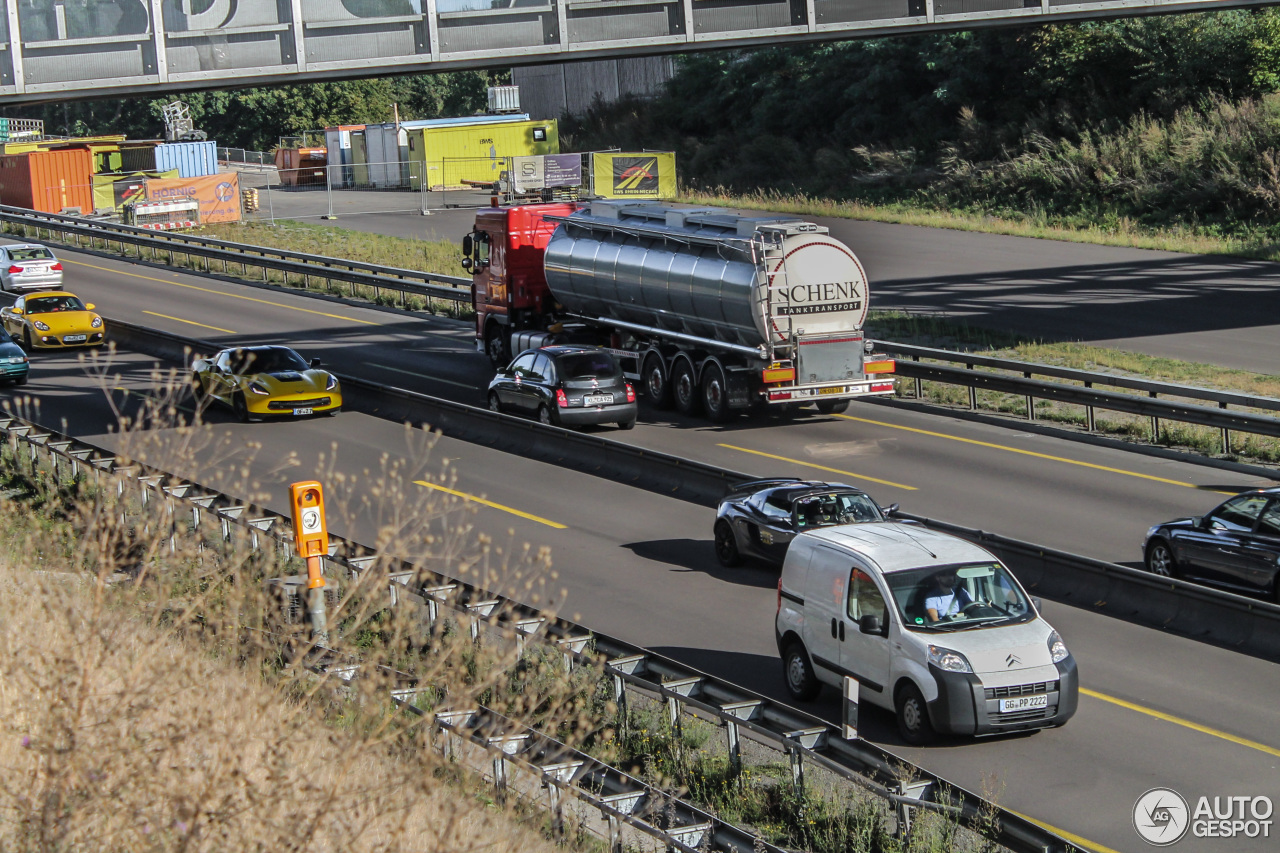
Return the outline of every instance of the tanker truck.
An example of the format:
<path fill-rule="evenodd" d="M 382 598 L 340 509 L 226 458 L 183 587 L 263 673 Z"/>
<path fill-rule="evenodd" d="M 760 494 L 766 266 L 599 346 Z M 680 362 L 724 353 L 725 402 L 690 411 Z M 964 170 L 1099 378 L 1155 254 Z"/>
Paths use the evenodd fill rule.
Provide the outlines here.
<path fill-rule="evenodd" d="M 477 347 L 500 369 L 524 349 L 559 343 L 588 343 L 607 348 L 653 404 L 721 422 L 736 413 L 757 408 L 789 413 L 811 404 L 824 414 L 843 412 L 855 397 L 892 394 L 894 361 L 873 355 L 861 332 L 868 310 L 867 277 L 855 254 L 819 225 L 792 218 L 748 217 L 712 209 L 679 209 L 654 203 L 596 201 L 483 208 L 477 211 L 474 230 L 463 239 L 463 267 L 471 273 Z"/>

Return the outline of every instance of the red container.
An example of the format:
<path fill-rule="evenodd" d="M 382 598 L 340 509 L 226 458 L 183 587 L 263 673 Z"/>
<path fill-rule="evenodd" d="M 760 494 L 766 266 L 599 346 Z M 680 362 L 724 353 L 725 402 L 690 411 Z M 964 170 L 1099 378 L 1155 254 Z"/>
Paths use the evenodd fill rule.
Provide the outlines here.
<path fill-rule="evenodd" d="M 94 209 L 91 176 L 93 172 L 93 158 L 89 148 L 66 148 L 62 149 L 0 155 L 0 204 L 51 213 L 72 212 L 91 213 Z"/>

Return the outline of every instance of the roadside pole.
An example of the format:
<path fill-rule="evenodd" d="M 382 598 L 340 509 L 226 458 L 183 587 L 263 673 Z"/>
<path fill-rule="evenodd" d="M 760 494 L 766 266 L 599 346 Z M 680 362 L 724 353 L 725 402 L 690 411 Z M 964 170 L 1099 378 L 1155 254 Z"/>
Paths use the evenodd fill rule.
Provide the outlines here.
<path fill-rule="evenodd" d="M 327 645 L 328 639 L 325 605 L 325 583 L 322 570 L 322 558 L 328 554 L 328 538 L 325 519 L 322 484 L 315 481 L 303 481 L 291 485 L 290 489 L 294 536 L 299 555 L 306 559 L 308 576 L 307 591 L 312 643 L 318 646 Z"/>

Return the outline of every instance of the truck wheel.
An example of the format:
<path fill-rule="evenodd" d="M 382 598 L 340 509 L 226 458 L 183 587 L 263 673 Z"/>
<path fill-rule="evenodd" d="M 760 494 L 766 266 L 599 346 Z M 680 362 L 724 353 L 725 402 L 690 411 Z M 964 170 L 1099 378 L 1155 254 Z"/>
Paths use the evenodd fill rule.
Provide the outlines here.
<path fill-rule="evenodd" d="M 642 374 L 645 393 L 655 407 L 659 409 L 668 409 L 672 404 L 672 398 L 668 372 L 663 360 L 657 353 L 650 353 L 644 360 Z"/>
<path fill-rule="evenodd" d="M 897 722 L 900 735 L 909 745 L 922 745 L 934 740 L 934 731 L 928 713 L 928 707 L 919 689 L 914 684 L 907 682 L 898 692 L 896 702 Z"/>
<path fill-rule="evenodd" d="M 847 399 L 842 400 L 828 401 L 821 401 L 816 404 L 819 412 L 825 415 L 838 414 L 844 413 L 849 407 L 851 401 Z"/>
<path fill-rule="evenodd" d="M 674 363 L 671 373 L 671 392 L 675 407 L 681 414 L 690 415 L 696 415 L 701 401 L 701 397 L 691 364 L 686 359 L 679 359 Z"/>
<path fill-rule="evenodd" d="M 793 641 L 786 649 L 783 659 L 785 680 L 788 691 L 793 698 L 802 701 L 810 701 L 816 698 L 821 688 L 821 684 L 816 678 L 803 645 Z"/>
<path fill-rule="evenodd" d="M 726 384 L 723 372 L 717 364 L 708 364 L 705 369 L 701 384 L 702 402 L 704 411 L 708 419 L 715 423 L 723 423 L 729 419 L 731 413 L 728 405 Z"/>
<path fill-rule="evenodd" d="M 510 363 L 511 358 L 509 340 L 502 326 L 497 323 L 491 323 L 486 330 L 485 340 L 486 352 L 490 359 L 491 363 L 495 369 L 501 369 Z"/>

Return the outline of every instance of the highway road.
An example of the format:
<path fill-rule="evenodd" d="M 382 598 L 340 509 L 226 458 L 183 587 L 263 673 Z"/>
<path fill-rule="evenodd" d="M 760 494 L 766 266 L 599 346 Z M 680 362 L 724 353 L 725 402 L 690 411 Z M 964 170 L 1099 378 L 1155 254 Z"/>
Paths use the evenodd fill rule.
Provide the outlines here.
<path fill-rule="evenodd" d="M 1235 258 L 1112 247 L 826 217 L 813 218 L 856 251 L 870 277 L 873 308 L 938 313 L 976 327 L 1012 332 L 1035 340 L 1078 341 L 1153 355 L 1271 374 L 1280 370 L 1280 264 Z M 344 213 L 333 224 L 345 228 L 420 239 L 459 240 L 470 230 L 475 211 L 460 209 L 436 211 L 429 215 L 371 212 L 389 206 L 388 193 L 335 192 Z M 277 215 L 317 215 L 323 194 L 293 195 Z"/>
<path fill-rule="evenodd" d="M 970 789 L 992 791 L 1003 804 L 1088 841 L 1095 849 L 1138 850 L 1144 846 L 1130 827 L 1131 804 L 1148 788 L 1166 784 L 1187 795 L 1264 794 L 1280 800 L 1280 742 L 1275 733 L 1275 696 L 1280 695 L 1280 666 L 1048 601 L 1045 612 L 1079 658 L 1085 692 L 1078 716 L 1065 728 L 1029 736 L 908 749 L 896 740 L 889 717 L 871 713 L 866 735 Z M 846 416 L 716 427 L 663 414 L 626 434 L 603 429 L 609 436 L 760 474 L 791 473 L 844 479 L 867 488 L 883 503 L 899 500 L 906 509 L 1108 559 L 1134 561 L 1142 532 L 1153 519 L 1202 510 L 1226 493 L 1263 482 L 1260 478 L 982 423 L 962 422 L 889 404 L 858 404 Z M 585 624 L 652 648 L 781 699 L 785 697 L 771 632 L 776 574 L 763 569 L 721 570 L 711 554 L 709 510 L 505 454 L 442 438 L 434 454 L 452 459 L 460 476 L 453 489 L 491 502 L 476 506 L 478 528 L 550 548 L 567 598 L 553 602 Z M 68 284 L 108 316 L 222 342 L 287 341 L 338 370 L 477 404 L 489 372 L 465 325 L 229 283 L 64 250 Z M 385 456 L 413 459 L 417 442 L 398 425 L 350 412 L 333 419 L 243 426 L 216 415 L 201 446 L 151 458 L 208 483 L 251 471 L 246 487 L 283 511 L 285 483 L 322 471 L 370 486 Z M 4 394 L 38 400 L 41 422 L 110 443 L 114 415 L 100 386 L 72 354 L 38 355 L 28 388 Z M 124 356 L 105 383 L 122 405 L 149 393 L 151 360 Z M 334 532 L 371 540 L 377 519 L 366 514 Z M 1271 850 L 1273 843 L 1231 841 L 1204 850 Z M 838 712 L 829 694 L 809 708 L 830 718 Z M 162 429 L 156 440 L 176 440 Z"/>

